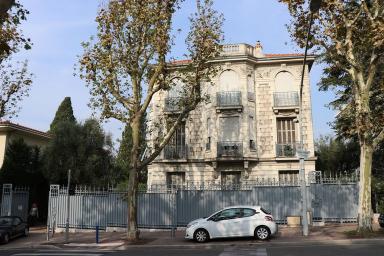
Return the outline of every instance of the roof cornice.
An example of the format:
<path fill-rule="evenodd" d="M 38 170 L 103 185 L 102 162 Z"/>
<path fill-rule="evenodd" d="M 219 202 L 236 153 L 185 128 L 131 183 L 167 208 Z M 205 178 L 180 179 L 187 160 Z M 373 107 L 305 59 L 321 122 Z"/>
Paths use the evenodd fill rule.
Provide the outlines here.
<path fill-rule="evenodd" d="M 37 130 L 24 126 L 17 124 L 12 123 L 8 121 L 0 121 L 0 132 L 1 130 L 10 131 L 18 131 L 29 134 L 32 134 L 39 137 L 47 139 L 51 139 L 53 137 L 48 133 Z"/>

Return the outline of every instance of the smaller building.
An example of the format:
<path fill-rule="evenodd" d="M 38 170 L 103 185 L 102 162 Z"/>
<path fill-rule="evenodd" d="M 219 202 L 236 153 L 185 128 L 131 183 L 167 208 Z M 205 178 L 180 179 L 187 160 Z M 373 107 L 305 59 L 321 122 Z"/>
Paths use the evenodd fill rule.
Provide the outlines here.
<path fill-rule="evenodd" d="M 46 146 L 51 138 L 51 136 L 47 133 L 30 128 L 17 124 L 12 123 L 8 121 L 0 121 L 0 168 L 2 167 L 4 160 L 8 144 L 14 140 L 22 138 L 27 145 L 42 147 Z"/>

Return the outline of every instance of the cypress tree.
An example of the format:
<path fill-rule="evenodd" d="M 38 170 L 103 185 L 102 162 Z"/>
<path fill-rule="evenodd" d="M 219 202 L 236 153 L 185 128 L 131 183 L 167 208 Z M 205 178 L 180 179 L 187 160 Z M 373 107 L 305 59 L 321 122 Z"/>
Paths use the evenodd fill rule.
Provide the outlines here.
<path fill-rule="evenodd" d="M 74 117 L 73 110 L 70 97 L 65 97 L 63 101 L 61 103 L 57 110 L 53 121 L 52 122 L 50 126 L 50 132 L 52 132 L 56 129 L 59 124 L 59 123 L 68 122 L 74 124 L 76 124 L 76 118 Z"/>

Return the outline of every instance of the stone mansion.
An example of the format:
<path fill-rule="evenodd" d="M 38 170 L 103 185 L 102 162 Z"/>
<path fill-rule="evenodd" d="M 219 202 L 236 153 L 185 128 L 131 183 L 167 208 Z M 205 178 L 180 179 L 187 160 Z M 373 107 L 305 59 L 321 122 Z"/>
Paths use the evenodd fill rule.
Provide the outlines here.
<path fill-rule="evenodd" d="M 223 46 L 223 53 L 215 62 L 220 63 L 220 71 L 206 90 L 210 98 L 209 102 L 203 102 L 194 110 L 177 130 L 169 144 L 164 148 L 162 154 L 148 166 L 148 185 L 167 184 L 207 183 L 224 184 L 239 184 L 263 178 L 297 181 L 299 172 L 299 159 L 296 155 L 300 140 L 298 119 L 299 113 L 299 88 L 304 55 L 298 54 L 264 54 L 261 45 L 258 41 L 255 46 L 244 44 L 231 44 Z M 303 93 L 303 136 L 305 149 L 310 152 L 305 162 L 305 172 L 315 171 L 315 163 L 310 90 L 309 75 L 315 56 L 309 55 L 307 59 Z M 172 115 L 178 109 L 172 106 L 172 100 L 175 96 L 172 90 L 160 92 L 153 99 L 154 103 L 148 115 L 149 120 L 159 115 Z M 177 61 L 177 65 L 183 65 L 183 61 Z"/>

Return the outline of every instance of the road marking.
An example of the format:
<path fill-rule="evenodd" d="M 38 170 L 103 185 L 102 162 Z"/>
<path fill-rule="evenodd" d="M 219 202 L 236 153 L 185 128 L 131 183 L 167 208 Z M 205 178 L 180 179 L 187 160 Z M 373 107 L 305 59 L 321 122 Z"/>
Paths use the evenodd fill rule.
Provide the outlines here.
<path fill-rule="evenodd" d="M 224 251 L 218 256 L 268 256 L 267 253 L 266 248 L 251 248 L 253 249 L 247 248 L 237 248 L 232 247 L 230 248 L 225 248 Z"/>
<path fill-rule="evenodd" d="M 77 256 L 81 255 L 82 256 L 101 256 L 104 254 L 94 254 L 84 253 L 86 254 L 80 253 L 20 253 L 16 254 L 12 254 L 11 256 Z"/>

